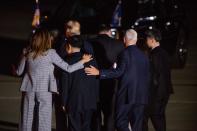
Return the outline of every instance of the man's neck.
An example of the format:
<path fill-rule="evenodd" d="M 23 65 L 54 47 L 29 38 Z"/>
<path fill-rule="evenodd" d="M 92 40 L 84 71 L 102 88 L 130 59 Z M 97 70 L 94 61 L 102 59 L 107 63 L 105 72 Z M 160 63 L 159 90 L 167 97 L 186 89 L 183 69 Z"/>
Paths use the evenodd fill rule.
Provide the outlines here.
<path fill-rule="evenodd" d="M 161 45 L 160 44 L 158 41 L 156 44 L 155 42 L 155 44 L 152 48 L 152 50 Z"/>
<path fill-rule="evenodd" d="M 128 43 L 126 47 L 133 46 L 137 45 L 135 44 L 137 43 Z"/>

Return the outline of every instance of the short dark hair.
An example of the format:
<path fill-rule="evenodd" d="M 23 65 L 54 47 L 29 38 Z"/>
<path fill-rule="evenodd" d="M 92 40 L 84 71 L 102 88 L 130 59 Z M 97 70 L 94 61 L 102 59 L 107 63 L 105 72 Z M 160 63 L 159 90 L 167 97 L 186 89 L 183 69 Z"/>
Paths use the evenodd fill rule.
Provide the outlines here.
<path fill-rule="evenodd" d="M 145 32 L 146 39 L 147 37 L 150 38 L 154 38 L 157 42 L 161 41 L 162 37 L 160 31 L 157 29 L 150 29 Z"/>
<path fill-rule="evenodd" d="M 104 31 L 108 31 L 112 28 L 108 25 L 106 24 L 102 24 L 99 26 L 99 30 L 98 31 L 100 32 Z"/>
<path fill-rule="evenodd" d="M 68 38 L 68 42 L 67 40 L 68 44 L 69 44 L 73 47 L 81 48 L 83 44 L 83 40 L 81 36 L 79 35 L 75 35 L 73 36 Z"/>

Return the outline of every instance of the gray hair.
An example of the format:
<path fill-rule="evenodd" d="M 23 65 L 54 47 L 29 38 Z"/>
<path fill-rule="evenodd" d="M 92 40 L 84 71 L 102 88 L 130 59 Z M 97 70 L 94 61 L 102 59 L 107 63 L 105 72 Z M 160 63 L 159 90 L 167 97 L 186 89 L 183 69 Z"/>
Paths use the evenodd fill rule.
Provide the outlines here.
<path fill-rule="evenodd" d="M 125 34 L 125 38 L 128 40 L 137 40 L 137 32 L 136 31 L 132 29 L 128 29 Z"/>

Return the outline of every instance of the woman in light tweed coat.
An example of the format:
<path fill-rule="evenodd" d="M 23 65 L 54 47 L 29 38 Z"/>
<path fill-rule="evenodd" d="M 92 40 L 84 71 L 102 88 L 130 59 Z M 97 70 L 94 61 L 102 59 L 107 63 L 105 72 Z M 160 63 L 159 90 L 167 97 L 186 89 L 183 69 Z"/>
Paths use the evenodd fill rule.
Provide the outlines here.
<path fill-rule="evenodd" d="M 51 49 L 51 37 L 48 31 L 44 30 L 38 30 L 32 37 L 29 50 L 24 50 L 22 59 L 16 72 L 19 75 L 23 74 L 24 71 L 24 76 L 20 90 L 25 93 L 23 105 L 23 111 L 20 126 L 20 131 L 32 131 L 32 126 L 34 117 L 35 117 L 34 113 L 35 107 L 38 112 L 37 120 L 38 126 L 38 131 L 51 131 L 52 107 L 52 92 L 57 93 L 57 89 L 56 80 L 54 76 L 54 65 L 59 67 L 68 72 L 72 72 L 84 68 L 84 63 L 88 62 L 92 59 L 90 55 L 84 55 L 80 61 L 73 65 L 69 65 L 62 60 L 57 54 L 55 50 Z"/>

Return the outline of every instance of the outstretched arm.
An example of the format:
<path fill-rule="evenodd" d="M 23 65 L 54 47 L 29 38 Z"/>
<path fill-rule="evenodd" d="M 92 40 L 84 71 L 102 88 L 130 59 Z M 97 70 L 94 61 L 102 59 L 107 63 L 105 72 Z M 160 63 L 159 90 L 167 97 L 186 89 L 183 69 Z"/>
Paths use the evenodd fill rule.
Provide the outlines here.
<path fill-rule="evenodd" d="M 91 68 L 85 68 L 85 71 L 87 75 L 99 75 L 100 77 L 100 79 L 106 79 L 113 78 L 117 78 L 119 77 L 125 72 L 126 66 L 127 61 L 125 53 L 123 51 L 123 53 L 120 58 L 118 64 L 117 68 L 113 69 L 115 68 L 111 69 L 104 69 L 99 71 L 99 70 L 92 66 L 89 67 Z"/>
<path fill-rule="evenodd" d="M 91 57 L 90 55 L 85 55 L 84 54 L 83 59 L 76 63 L 72 65 L 68 65 L 68 63 L 67 63 L 62 59 L 60 57 L 56 52 L 55 50 L 50 51 L 52 52 L 51 55 L 51 59 L 53 63 L 62 69 L 70 73 L 71 73 L 77 70 L 84 68 L 84 63 L 88 62 L 93 59 Z"/>

